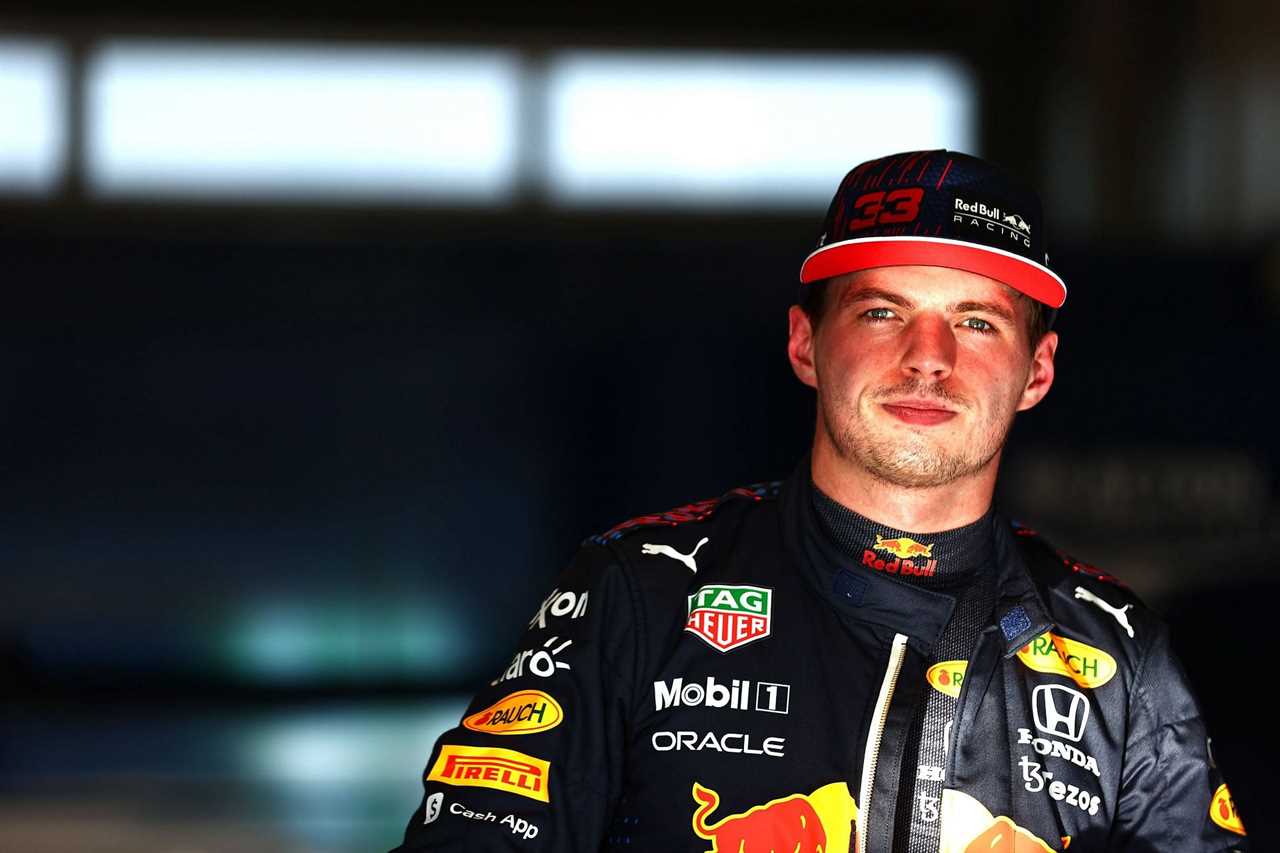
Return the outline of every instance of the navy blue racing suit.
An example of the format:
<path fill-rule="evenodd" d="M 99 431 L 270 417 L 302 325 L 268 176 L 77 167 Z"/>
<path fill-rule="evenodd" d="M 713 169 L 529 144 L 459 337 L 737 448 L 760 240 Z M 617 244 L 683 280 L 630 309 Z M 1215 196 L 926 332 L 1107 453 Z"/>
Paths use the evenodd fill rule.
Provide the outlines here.
<path fill-rule="evenodd" d="M 471 703 L 459 725 L 442 735 L 427 760 L 423 803 L 410 819 L 400 851 L 783 851 L 891 851 L 907 726 L 931 685 L 925 662 L 952 614 L 954 598 L 851 563 L 823 533 L 814 515 L 806 459 L 787 482 L 736 489 L 719 498 L 627 522 L 586 542 L 536 610 L 510 662 Z M 968 660 L 945 750 L 940 851 L 1125 851 L 1129 853 L 1247 850 L 1243 824 L 1209 751 L 1202 717 L 1161 620 L 1121 583 L 1058 553 L 1040 537 L 995 513 L 997 603 Z"/>

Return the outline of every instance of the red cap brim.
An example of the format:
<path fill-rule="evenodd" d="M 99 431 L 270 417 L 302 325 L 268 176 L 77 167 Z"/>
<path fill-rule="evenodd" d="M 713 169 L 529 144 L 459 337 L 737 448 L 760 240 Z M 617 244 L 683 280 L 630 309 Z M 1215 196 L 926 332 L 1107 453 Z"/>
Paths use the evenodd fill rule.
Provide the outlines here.
<path fill-rule="evenodd" d="M 810 255 L 802 265 L 800 279 L 803 284 L 855 271 L 877 267 L 909 265 L 937 266 L 968 271 L 997 280 L 1052 308 L 1060 308 L 1065 301 L 1067 290 L 1062 279 L 1046 267 L 1011 252 L 968 242 L 943 238 L 903 237 L 873 237 L 849 240 L 822 247 Z"/>

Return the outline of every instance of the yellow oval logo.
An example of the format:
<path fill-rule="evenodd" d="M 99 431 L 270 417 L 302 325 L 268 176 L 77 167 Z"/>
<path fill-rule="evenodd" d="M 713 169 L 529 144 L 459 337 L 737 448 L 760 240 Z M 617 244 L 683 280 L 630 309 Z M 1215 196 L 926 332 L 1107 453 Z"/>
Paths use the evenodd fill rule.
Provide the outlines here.
<path fill-rule="evenodd" d="M 930 667 L 926 673 L 926 681 L 938 691 L 954 698 L 958 698 L 967 667 L 967 661 L 954 660 L 941 662 Z"/>
<path fill-rule="evenodd" d="M 1018 651 L 1017 656 L 1028 667 L 1039 672 L 1062 675 L 1071 678 L 1080 687 L 1095 688 L 1104 685 L 1116 674 L 1117 666 L 1114 658 L 1106 652 L 1083 643 L 1050 632 L 1046 632 Z"/>
<path fill-rule="evenodd" d="M 1226 784 L 1221 784 L 1215 792 L 1210 808 L 1210 816 L 1214 823 L 1225 829 L 1243 836 L 1247 834 L 1244 828 Z"/>
<path fill-rule="evenodd" d="M 545 692 L 534 690 L 526 690 L 510 694 L 487 708 L 464 719 L 462 724 L 468 729 L 479 732 L 502 735 L 526 734 L 545 731 L 555 727 L 563 720 L 563 710 L 557 701 Z"/>

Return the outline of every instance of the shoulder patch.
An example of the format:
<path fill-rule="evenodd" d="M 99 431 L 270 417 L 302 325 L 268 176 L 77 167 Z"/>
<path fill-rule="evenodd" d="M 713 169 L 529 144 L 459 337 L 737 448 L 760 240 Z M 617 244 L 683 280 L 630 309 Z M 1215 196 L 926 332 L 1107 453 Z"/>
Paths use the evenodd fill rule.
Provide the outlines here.
<path fill-rule="evenodd" d="M 1080 561 L 1054 546 L 1046 540 L 1035 530 L 1022 524 L 1015 519 L 1012 523 L 1014 535 L 1021 537 L 1032 538 L 1041 546 L 1050 551 L 1060 560 L 1065 567 L 1074 573 L 1085 575 L 1096 580 L 1114 585 L 1125 590 L 1129 590 L 1128 586 L 1116 576 L 1106 573 L 1094 566 Z"/>
<path fill-rule="evenodd" d="M 783 481 L 772 481 L 733 489 L 716 498 L 710 498 L 685 505 L 661 513 L 644 515 L 622 522 L 604 533 L 588 537 L 587 542 L 602 545 L 619 540 L 634 531 L 657 526 L 676 526 L 682 524 L 702 521 L 713 515 L 720 506 L 732 500 L 744 499 L 758 501 L 777 498 Z"/>

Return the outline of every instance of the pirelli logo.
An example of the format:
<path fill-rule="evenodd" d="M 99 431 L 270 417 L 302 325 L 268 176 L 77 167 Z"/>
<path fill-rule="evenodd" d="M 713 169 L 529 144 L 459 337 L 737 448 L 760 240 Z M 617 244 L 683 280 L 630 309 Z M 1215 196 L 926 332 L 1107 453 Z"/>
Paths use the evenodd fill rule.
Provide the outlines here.
<path fill-rule="evenodd" d="M 427 781 L 438 781 L 449 785 L 483 787 L 507 792 L 549 803 L 548 781 L 550 762 L 511 749 L 444 745 L 439 756 L 427 776 Z"/>

